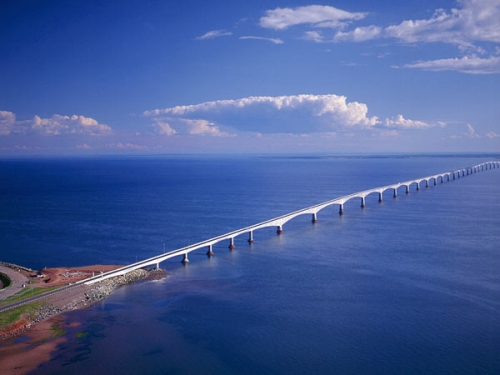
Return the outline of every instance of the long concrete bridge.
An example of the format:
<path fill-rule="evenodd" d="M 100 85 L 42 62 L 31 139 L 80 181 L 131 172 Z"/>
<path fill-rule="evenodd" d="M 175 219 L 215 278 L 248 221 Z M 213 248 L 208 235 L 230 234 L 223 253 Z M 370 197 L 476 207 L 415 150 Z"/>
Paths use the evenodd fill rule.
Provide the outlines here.
<path fill-rule="evenodd" d="M 400 188 L 404 187 L 406 195 L 410 192 L 410 189 L 414 184 L 418 192 L 423 186 L 427 187 L 431 184 L 435 185 L 467 176 L 482 171 L 490 169 L 495 169 L 500 167 L 500 161 L 489 161 L 474 166 L 456 170 L 451 172 L 446 172 L 394 184 L 362 191 L 344 196 L 296 211 L 262 222 L 240 229 L 197 243 L 137 262 L 121 268 L 81 281 L 80 283 L 91 284 L 113 277 L 125 274 L 136 269 L 152 266 L 159 268 L 160 263 L 172 257 L 181 256 L 184 264 L 189 263 L 188 254 L 193 251 L 200 249 L 206 249 L 208 256 L 213 256 L 212 246 L 223 241 L 227 241 L 229 249 L 235 249 L 234 239 L 241 235 L 247 235 L 249 244 L 254 241 L 253 234 L 256 230 L 269 227 L 276 227 L 277 233 L 279 234 L 283 233 L 283 226 L 289 221 L 298 216 L 305 215 L 311 215 L 313 223 L 317 222 L 317 216 L 318 212 L 327 207 L 334 205 L 339 205 L 339 214 L 344 214 L 344 204 L 352 199 L 359 199 L 361 207 L 364 208 L 366 204 L 366 197 L 371 194 L 378 194 L 379 202 L 382 202 L 384 192 L 390 191 L 395 198 Z"/>

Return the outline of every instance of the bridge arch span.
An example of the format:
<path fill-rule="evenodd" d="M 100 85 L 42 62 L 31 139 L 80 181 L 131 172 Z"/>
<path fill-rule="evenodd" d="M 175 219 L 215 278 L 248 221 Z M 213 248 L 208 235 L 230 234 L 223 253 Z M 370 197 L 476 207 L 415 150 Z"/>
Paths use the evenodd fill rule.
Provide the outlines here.
<path fill-rule="evenodd" d="M 364 207 L 366 197 L 372 194 L 379 194 L 379 201 L 382 201 L 383 193 L 392 189 L 395 196 L 399 187 L 404 186 L 408 192 L 412 184 L 416 184 L 418 191 L 424 180 L 427 188 L 431 180 L 436 185 L 440 177 L 442 184 L 445 180 L 446 175 L 448 180 L 462 177 L 480 171 L 500 167 L 500 161 L 490 161 L 474 166 L 434 175 L 358 192 L 338 198 L 296 211 L 253 225 L 230 232 L 204 241 L 146 259 L 118 269 L 87 279 L 83 280 L 77 283 L 91 284 L 112 277 L 125 274 L 136 269 L 147 267 L 152 265 L 158 267 L 159 263 L 173 257 L 182 256 L 185 264 L 189 262 L 188 257 L 189 253 L 198 249 L 208 247 L 209 251 L 207 254 L 213 255 L 212 246 L 223 241 L 229 240 L 230 248 L 234 248 L 234 239 L 243 234 L 249 235 L 249 242 L 253 242 L 253 232 L 259 229 L 270 227 L 277 227 L 278 233 L 282 232 L 284 224 L 296 217 L 309 214 L 313 216 L 313 222 L 317 221 L 317 214 L 323 209 L 332 205 L 339 205 L 339 212 L 343 214 L 343 205 L 347 202 L 353 199 L 361 199 L 361 206 Z"/>

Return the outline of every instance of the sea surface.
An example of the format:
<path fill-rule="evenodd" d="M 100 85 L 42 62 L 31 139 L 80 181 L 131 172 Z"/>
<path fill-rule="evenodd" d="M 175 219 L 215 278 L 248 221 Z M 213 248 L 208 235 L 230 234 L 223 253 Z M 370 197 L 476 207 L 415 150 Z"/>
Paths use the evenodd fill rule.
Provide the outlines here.
<path fill-rule="evenodd" d="M 415 184 L 407 196 L 401 187 L 396 198 L 388 190 L 380 204 L 376 193 L 369 196 L 363 210 L 358 199 L 346 203 L 342 217 L 336 205 L 318 212 L 319 223 L 312 224 L 310 215 L 301 216 L 285 224 L 281 236 L 272 227 L 254 232 L 255 243 L 248 245 L 246 236 L 236 237 L 236 249 L 230 251 L 226 242 L 214 246 L 215 257 L 207 258 L 204 249 L 189 254 L 190 263 L 184 267 L 179 256 L 162 263 L 169 277 L 155 282 L 142 282 L 122 287 L 106 300 L 87 309 L 66 314 L 67 320 L 81 323 L 66 332 L 66 341 L 33 374 L 462 374 L 500 374 L 500 167 L 416 191 Z M 489 160 L 499 160 L 499 155 L 485 155 L 269 156 L 212 157 L 199 156 L 114 157 L 0 160 L 0 260 L 35 268 L 95 264 L 127 264 L 347 194 L 469 166 Z"/>

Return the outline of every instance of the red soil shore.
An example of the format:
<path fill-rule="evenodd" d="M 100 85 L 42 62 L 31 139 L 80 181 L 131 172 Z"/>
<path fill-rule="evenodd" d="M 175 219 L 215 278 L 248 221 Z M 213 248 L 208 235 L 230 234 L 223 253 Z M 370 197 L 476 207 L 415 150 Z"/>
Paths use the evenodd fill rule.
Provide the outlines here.
<path fill-rule="evenodd" d="M 40 364 L 51 359 L 51 354 L 56 348 L 61 343 L 66 339 L 57 336 L 56 332 L 63 330 L 67 325 L 63 315 L 58 315 L 32 325 L 26 329 L 29 319 L 25 317 L 0 331 L 0 338 L 3 337 L 0 342 L 0 367 L 2 375 L 14 375 L 24 374 L 36 368 Z M 42 269 L 43 277 L 37 277 L 35 272 L 22 272 L 33 282 L 28 287 L 36 287 L 47 288 L 66 285 L 92 276 L 92 273 L 106 272 L 121 267 L 106 265 L 94 265 L 85 267 L 63 268 Z M 80 299 L 85 285 L 68 293 L 63 292 L 47 298 L 47 302 L 55 306 L 62 306 L 72 300 Z M 22 334 L 30 338 L 22 343 L 15 343 L 15 336 Z"/>

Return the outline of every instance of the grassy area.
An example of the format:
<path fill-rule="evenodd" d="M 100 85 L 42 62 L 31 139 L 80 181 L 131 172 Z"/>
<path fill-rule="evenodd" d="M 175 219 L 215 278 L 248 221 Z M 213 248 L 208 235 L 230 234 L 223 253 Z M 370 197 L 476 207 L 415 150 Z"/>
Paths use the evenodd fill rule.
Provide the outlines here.
<path fill-rule="evenodd" d="M 5 299 L 0 301 L 0 306 L 2 306 L 15 302 L 28 298 L 42 294 L 56 289 L 60 287 L 43 288 L 37 287 L 33 287 L 35 288 L 25 288 L 20 291 L 20 292 Z"/>
<path fill-rule="evenodd" d="M 7 287 L 11 284 L 11 280 L 6 274 L 0 273 L 0 281 L 2 285 L 2 288 L 6 288 Z"/>
<path fill-rule="evenodd" d="M 40 303 L 32 303 L 30 304 L 24 305 L 7 311 L 0 314 L 0 329 L 5 327 L 20 319 L 21 315 L 28 314 L 29 316 L 35 312 L 39 308 L 44 304 Z"/>

